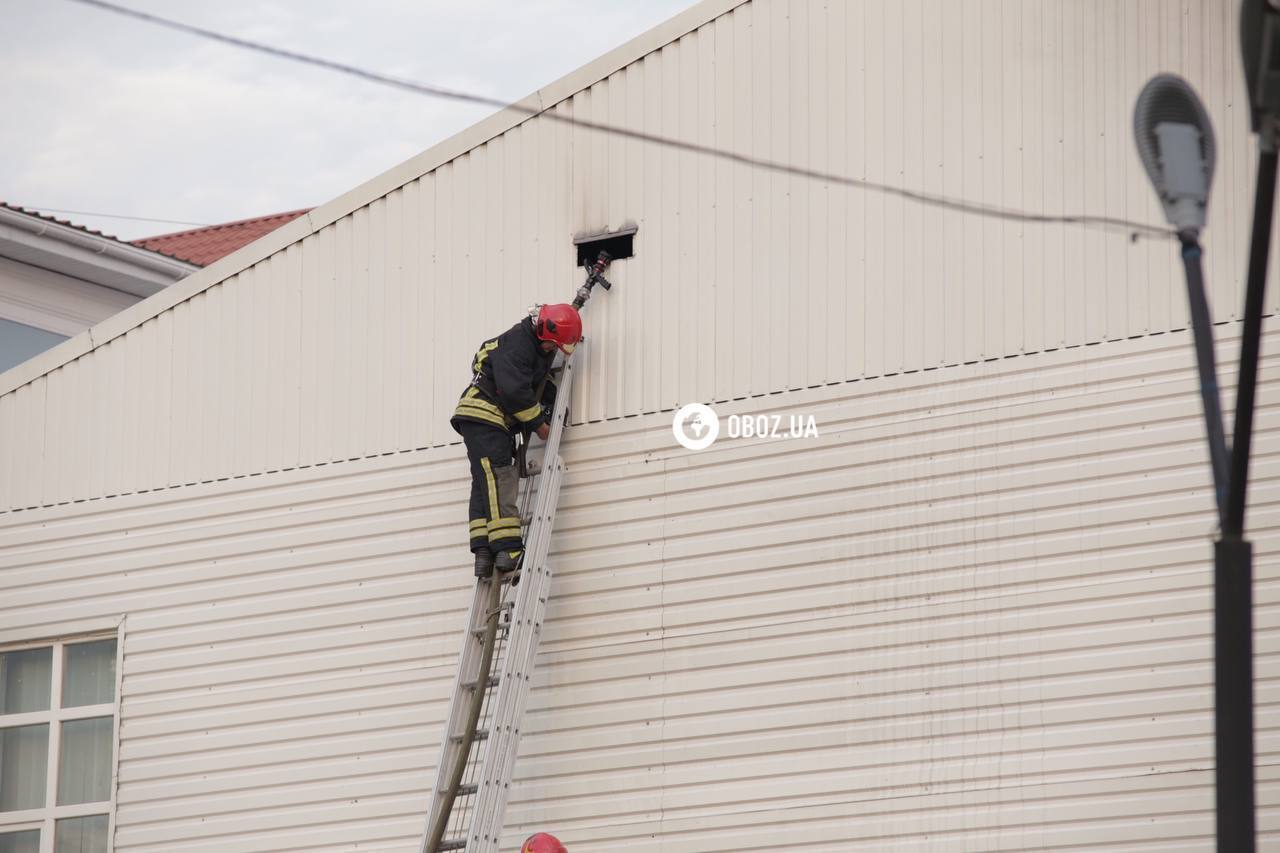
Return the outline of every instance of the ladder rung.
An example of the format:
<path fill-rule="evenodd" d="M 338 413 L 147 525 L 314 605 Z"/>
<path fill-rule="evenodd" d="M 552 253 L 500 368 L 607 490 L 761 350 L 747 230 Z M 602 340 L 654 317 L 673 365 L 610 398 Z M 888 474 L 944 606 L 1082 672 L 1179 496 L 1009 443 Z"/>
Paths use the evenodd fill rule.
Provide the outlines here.
<path fill-rule="evenodd" d="M 505 615 L 509 618 L 510 614 L 513 610 L 515 602 L 513 600 L 504 602 L 497 608 L 496 614 Z M 486 632 L 486 628 L 480 628 L 469 631 L 471 635 L 477 638 L 482 638 Z M 501 632 L 509 629 L 509 622 L 504 621 L 500 621 L 497 629 Z M 486 620 L 489 616 L 494 615 L 495 611 L 490 611 L 485 614 Z"/>
<path fill-rule="evenodd" d="M 462 839 L 453 839 L 441 841 L 437 849 L 441 851 L 464 850 L 468 840 L 464 838 Z"/>
<path fill-rule="evenodd" d="M 478 785 L 473 783 L 471 784 L 466 784 L 458 786 L 457 796 L 468 796 L 474 794 L 478 791 Z"/>
<path fill-rule="evenodd" d="M 476 731 L 472 742 L 487 740 L 490 732 L 486 729 L 481 729 Z M 463 739 L 463 735 L 454 735 L 450 737 L 450 741 L 454 743 L 461 743 Z"/>
<path fill-rule="evenodd" d="M 499 676 L 490 676 L 486 685 L 486 689 L 494 687 L 499 683 Z M 464 690 L 471 691 L 475 690 L 476 684 L 475 680 L 470 682 L 466 682 L 462 685 Z"/>

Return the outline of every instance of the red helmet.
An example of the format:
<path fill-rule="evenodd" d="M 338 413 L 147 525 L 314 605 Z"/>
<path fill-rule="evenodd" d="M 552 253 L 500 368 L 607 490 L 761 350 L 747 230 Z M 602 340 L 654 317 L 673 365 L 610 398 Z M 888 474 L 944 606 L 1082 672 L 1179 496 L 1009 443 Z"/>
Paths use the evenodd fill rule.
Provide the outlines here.
<path fill-rule="evenodd" d="M 520 853 L 567 853 L 567 849 L 556 837 L 547 833 L 539 832 L 527 838 L 521 848 Z"/>
<path fill-rule="evenodd" d="M 570 304 L 550 304 L 541 306 L 535 324 L 535 332 L 538 340 L 554 342 L 562 352 L 571 353 L 581 337 L 582 329 L 581 319 L 576 309 Z"/>

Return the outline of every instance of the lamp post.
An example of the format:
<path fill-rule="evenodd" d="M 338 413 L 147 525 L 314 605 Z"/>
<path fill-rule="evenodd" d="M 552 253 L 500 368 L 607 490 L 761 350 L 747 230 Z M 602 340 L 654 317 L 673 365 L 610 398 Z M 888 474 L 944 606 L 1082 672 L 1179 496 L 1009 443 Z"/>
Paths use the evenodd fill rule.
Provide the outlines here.
<path fill-rule="evenodd" d="M 1280 119 L 1280 11 L 1273 0 L 1244 0 L 1241 17 L 1242 50 L 1255 132 L 1259 134 L 1260 150 L 1232 443 L 1226 442 L 1217 380 L 1211 320 L 1203 283 L 1199 234 L 1203 227 L 1214 162 L 1214 135 L 1202 103 L 1188 84 L 1169 74 L 1151 79 L 1139 97 L 1134 114 L 1135 140 L 1146 171 L 1181 242 L 1220 532 L 1214 543 L 1215 782 L 1218 850 L 1222 853 L 1252 853 L 1256 848 L 1254 751 L 1252 615 L 1252 545 L 1243 535 L 1264 291 L 1277 171 L 1276 142 Z"/>

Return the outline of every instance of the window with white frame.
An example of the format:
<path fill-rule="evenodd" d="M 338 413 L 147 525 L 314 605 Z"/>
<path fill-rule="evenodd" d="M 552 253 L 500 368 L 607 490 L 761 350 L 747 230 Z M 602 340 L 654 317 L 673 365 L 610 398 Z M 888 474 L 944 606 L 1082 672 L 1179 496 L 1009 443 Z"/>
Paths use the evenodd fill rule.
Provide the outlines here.
<path fill-rule="evenodd" d="M 117 708 L 117 637 L 82 638 L 0 650 L 0 853 L 104 853 L 108 852 L 113 806 L 112 788 Z"/>

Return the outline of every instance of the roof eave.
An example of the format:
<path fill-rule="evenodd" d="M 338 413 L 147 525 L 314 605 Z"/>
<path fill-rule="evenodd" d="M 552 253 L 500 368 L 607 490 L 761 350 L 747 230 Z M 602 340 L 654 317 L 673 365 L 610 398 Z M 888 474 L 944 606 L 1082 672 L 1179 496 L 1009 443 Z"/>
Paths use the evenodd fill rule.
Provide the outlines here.
<path fill-rule="evenodd" d="M 5 207 L 0 207 L 0 255 L 142 298 L 148 297 L 196 271 L 200 267 L 155 252 Z"/>

